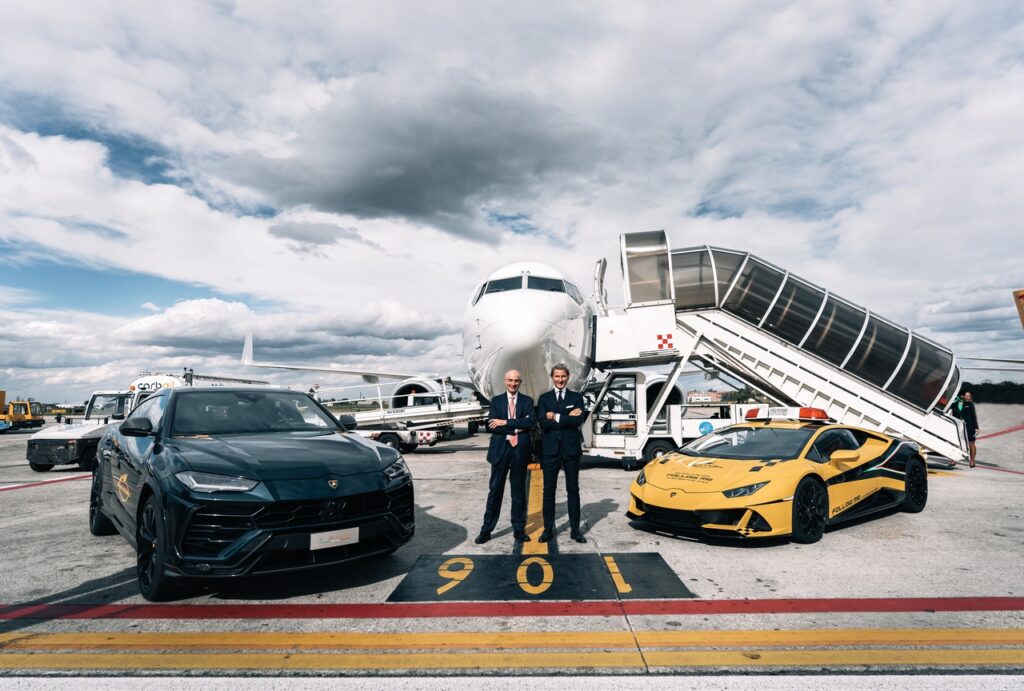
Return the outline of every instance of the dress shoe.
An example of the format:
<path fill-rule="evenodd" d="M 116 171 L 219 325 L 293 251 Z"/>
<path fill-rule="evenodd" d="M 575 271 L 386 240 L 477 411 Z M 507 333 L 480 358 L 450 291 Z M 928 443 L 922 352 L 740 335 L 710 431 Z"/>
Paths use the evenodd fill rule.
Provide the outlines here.
<path fill-rule="evenodd" d="M 515 532 L 514 537 L 515 541 L 520 542 L 530 542 L 531 538 L 524 532 Z"/>
<path fill-rule="evenodd" d="M 487 531 L 481 531 L 475 539 L 475 544 L 483 544 L 487 542 L 491 539 L 491 533 Z"/>
<path fill-rule="evenodd" d="M 538 541 L 541 543 L 546 543 L 552 540 L 553 534 L 549 531 L 545 530 L 540 536 Z"/>
<path fill-rule="evenodd" d="M 584 544 L 587 543 L 587 539 L 583 535 L 578 532 L 571 533 L 571 538 L 578 543 Z"/>

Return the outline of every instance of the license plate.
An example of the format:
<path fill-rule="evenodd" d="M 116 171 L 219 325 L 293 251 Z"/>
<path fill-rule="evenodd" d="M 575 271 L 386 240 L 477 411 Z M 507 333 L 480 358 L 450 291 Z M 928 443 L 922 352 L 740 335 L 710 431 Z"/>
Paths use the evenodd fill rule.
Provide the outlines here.
<path fill-rule="evenodd" d="M 315 533 L 310 535 L 310 549 L 314 550 L 332 548 L 357 543 L 359 540 L 359 527 L 344 529 L 320 533 Z"/>

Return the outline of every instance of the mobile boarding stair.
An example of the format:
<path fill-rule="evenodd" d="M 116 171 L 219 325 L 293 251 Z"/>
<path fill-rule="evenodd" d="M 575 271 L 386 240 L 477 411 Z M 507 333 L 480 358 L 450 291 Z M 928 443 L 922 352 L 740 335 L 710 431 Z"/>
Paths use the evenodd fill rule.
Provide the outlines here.
<path fill-rule="evenodd" d="M 626 308 L 598 316 L 594 364 L 602 368 L 665 364 L 690 362 L 702 368 L 725 371 L 780 403 L 823 408 L 840 423 L 863 426 L 916 441 L 928 453 L 959 461 L 966 457 L 967 439 L 961 422 L 946 414 L 960 385 L 960 371 L 950 350 L 748 253 L 707 246 L 672 250 L 663 230 L 622 235 L 621 252 Z"/>

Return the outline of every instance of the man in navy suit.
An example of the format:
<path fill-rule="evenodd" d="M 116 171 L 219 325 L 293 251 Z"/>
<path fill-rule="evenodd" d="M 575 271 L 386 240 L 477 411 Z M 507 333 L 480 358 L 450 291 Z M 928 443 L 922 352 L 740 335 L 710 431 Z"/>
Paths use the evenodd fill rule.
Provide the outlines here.
<path fill-rule="evenodd" d="M 529 432 L 535 425 L 533 401 L 528 395 L 517 393 L 523 379 L 517 370 L 511 370 L 505 374 L 506 394 L 497 396 L 490 401 L 487 430 L 492 434 L 486 459 L 491 465 L 489 489 L 484 517 L 480 532 L 475 541 L 479 545 L 490 540 L 501 509 L 506 479 L 509 478 L 511 499 L 511 519 L 515 541 L 520 542 L 531 541 L 525 532 L 526 514 L 526 489 L 527 467 L 531 457 L 531 440 Z"/>
<path fill-rule="evenodd" d="M 567 386 L 570 374 L 566 365 L 558 364 L 551 369 L 551 376 L 554 388 L 539 397 L 537 415 L 542 431 L 543 507 L 544 529 L 538 541 L 547 542 L 553 539 L 555 495 L 559 470 L 564 471 L 568 503 L 568 514 L 572 539 L 579 543 L 587 543 L 580 530 L 579 468 L 581 453 L 581 427 L 588 415 L 584 398 L 580 393 L 569 390 Z"/>

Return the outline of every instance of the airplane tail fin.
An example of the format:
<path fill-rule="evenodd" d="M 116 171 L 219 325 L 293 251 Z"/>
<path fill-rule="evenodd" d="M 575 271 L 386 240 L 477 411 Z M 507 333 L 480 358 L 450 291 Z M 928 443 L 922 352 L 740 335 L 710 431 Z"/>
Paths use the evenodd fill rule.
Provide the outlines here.
<path fill-rule="evenodd" d="M 253 365 L 253 338 L 251 333 L 247 333 L 241 358 L 241 365 Z"/>

